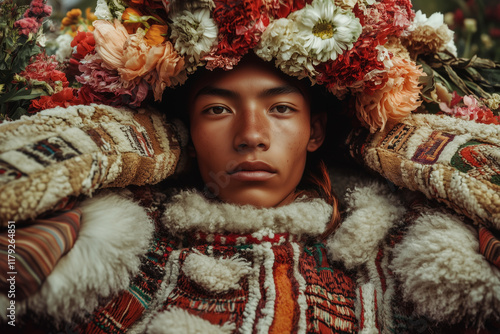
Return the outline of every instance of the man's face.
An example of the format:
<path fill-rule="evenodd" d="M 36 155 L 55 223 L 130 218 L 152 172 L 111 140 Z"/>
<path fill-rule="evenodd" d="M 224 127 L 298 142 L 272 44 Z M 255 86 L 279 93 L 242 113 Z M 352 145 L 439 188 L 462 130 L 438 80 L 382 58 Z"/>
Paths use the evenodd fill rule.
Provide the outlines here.
<path fill-rule="evenodd" d="M 209 74 L 195 84 L 190 96 L 189 109 L 191 136 L 201 176 L 209 190 L 224 202 L 239 204 L 249 204 L 261 207 L 272 207 L 288 203 L 303 175 L 307 152 L 316 150 L 321 144 L 322 140 L 317 140 L 311 127 L 311 119 L 309 103 L 301 90 L 267 67 L 255 62 L 239 64 L 234 70 Z"/>

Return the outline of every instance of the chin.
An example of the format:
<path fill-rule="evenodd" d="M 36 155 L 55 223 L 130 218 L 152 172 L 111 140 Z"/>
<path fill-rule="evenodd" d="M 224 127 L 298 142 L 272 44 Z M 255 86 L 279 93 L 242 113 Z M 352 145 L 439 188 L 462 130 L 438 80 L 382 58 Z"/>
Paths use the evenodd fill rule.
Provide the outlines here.
<path fill-rule="evenodd" d="M 269 208 L 287 204 L 290 202 L 285 200 L 289 197 L 288 193 L 276 193 L 270 192 L 267 188 L 266 190 L 260 189 L 247 189 L 245 190 L 240 190 L 233 192 L 227 191 L 222 193 L 217 197 L 221 200 L 227 203 L 235 204 L 240 205 L 250 205 L 261 208 Z"/>

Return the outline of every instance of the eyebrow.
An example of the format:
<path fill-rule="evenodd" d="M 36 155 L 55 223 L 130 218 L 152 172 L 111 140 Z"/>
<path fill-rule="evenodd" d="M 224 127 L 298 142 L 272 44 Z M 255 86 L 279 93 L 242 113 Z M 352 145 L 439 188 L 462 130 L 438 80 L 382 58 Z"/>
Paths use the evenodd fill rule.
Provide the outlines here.
<path fill-rule="evenodd" d="M 234 91 L 228 89 L 220 88 L 212 86 L 205 86 L 198 91 L 194 97 L 195 99 L 202 95 L 217 96 L 231 98 L 239 98 L 240 94 Z M 290 85 L 280 86 L 266 89 L 259 93 L 259 97 L 269 97 L 286 94 L 293 94 L 297 93 L 303 95 L 302 91 L 298 88 L 294 86 Z"/>

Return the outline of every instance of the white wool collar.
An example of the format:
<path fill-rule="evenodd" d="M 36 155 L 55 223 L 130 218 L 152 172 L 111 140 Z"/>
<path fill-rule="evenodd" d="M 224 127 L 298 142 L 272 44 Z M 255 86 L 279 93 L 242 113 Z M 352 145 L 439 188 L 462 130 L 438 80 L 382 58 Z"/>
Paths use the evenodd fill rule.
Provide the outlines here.
<path fill-rule="evenodd" d="M 333 211 L 331 206 L 321 199 L 299 199 L 288 205 L 275 208 L 259 208 L 249 205 L 238 205 L 211 201 L 197 191 L 183 191 L 172 197 L 172 201 L 167 206 L 162 218 L 163 223 L 173 234 L 191 231 L 210 233 L 252 233 L 264 230 L 276 233 L 284 233 L 288 232 L 294 235 L 318 236 L 324 231 Z"/>

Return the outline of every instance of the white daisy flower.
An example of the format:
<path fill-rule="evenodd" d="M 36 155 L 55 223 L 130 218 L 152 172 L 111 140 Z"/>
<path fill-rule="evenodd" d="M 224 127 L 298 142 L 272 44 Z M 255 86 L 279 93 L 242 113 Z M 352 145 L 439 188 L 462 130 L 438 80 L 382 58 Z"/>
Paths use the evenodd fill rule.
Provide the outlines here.
<path fill-rule="evenodd" d="M 287 18 L 282 18 L 271 22 L 262 35 L 259 44 L 253 51 L 264 60 L 271 61 L 273 58 L 277 67 L 281 69 L 284 73 L 301 78 L 308 77 L 313 81 L 317 72 L 314 67 L 320 62 L 308 56 L 308 53 L 304 46 L 305 41 L 297 37 L 298 32 L 298 28 L 295 22 L 294 12 Z"/>
<path fill-rule="evenodd" d="M 312 56 L 316 57 L 319 61 L 324 62 L 330 60 L 334 60 L 345 50 L 351 49 L 354 43 L 358 38 L 362 31 L 362 27 L 359 21 L 351 11 L 345 10 L 335 5 L 334 0 L 314 0 L 311 5 L 308 5 L 299 11 L 300 15 L 297 21 L 299 29 L 298 37 L 305 39 L 305 47 Z"/>
<path fill-rule="evenodd" d="M 171 29 L 172 29 L 171 37 L 174 42 L 174 47 L 180 55 L 185 56 L 187 62 L 191 64 L 195 64 L 199 63 L 201 57 L 208 53 L 217 40 L 218 30 L 215 22 L 210 16 L 210 9 L 204 8 L 193 12 L 187 11 L 183 11 L 172 17 Z"/>

